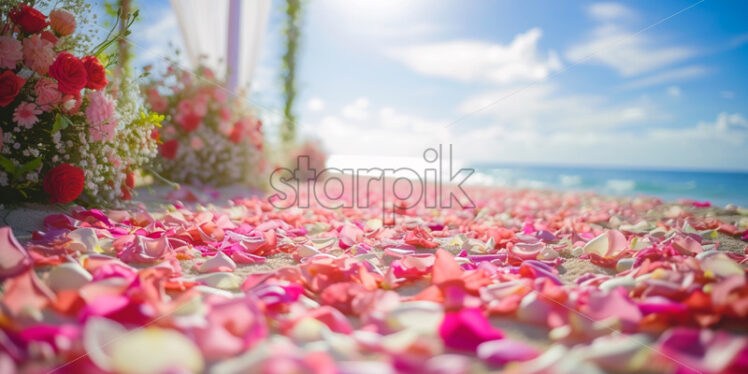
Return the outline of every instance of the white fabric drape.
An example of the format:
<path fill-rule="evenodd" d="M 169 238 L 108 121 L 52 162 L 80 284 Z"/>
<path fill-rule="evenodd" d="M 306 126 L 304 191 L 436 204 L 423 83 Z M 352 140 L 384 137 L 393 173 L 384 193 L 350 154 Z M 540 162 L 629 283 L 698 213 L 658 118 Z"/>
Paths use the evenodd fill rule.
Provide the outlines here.
<path fill-rule="evenodd" d="M 211 68 L 219 76 L 228 77 L 228 72 L 236 72 L 236 85 L 240 89 L 249 87 L 254 71 L 259 59 L 270 10 L 270 0 L 232 0 L 240 2 L 239 27 L 235 28 L 238 35 L 234 48 L 238 48 L 238 66 L 228 66 L 229 14 L 230 0 L 170 0 L 176 15 L 188 58 L 193 67 L 203 64 Z M 232 82 L 228 82 L 230 87 Z"/>

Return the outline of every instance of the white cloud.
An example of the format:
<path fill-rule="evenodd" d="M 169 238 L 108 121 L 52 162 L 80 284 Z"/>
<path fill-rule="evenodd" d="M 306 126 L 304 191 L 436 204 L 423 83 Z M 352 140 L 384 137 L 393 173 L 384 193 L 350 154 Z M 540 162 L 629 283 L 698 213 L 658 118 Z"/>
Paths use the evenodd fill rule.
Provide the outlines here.
<path fill-rule="evenodd" d="M 324 0 L 310 3 L 310 12 L 320 12 L 328 22 L 323 26 L 332 28 L 340 35 L 347 36 L 353 34 L 367 38 L 378 38 L 403 40 L 403 38 L 418 37 L 433 34 L 441 29 L 441 25 L 426 21 L 420 16 L 425 10 L 434 11 L 433 3 L 428 0 L 411 0 L 407 1 L 395 0 Z M 356 40 L 361 43 L 361 38 Z"/>
<path fill-rule="evenodd" d="M 625 89 L 637 89 L 670 83 L 674 82 L 678 82 L 702 76 L 708 73 L 708 69 L 702 66 L 694 65 L 665 71 L 630 81 L 620 86 Z"/>
<path fill-rule="evenodd" d="M 369 102 L 367 98 L 362 98 L 357 99 L 352 103 L 344 107 L 341 112 L 342 116 L 347 119 L 361 121 L 366 120 L 369 116 Z"/>
<path fill-rule="evenodd" d="M 721 133 L 734 130 L 748 130 L 748 120 L 738 113 L 730 114 L 723 112 L 718 115 L 717 119 L 714 124 L 700 124 L 709 128 L 713 127 L 717 131 Z"/>
<path fill-rule="evenodd" d="M 587 10 L 590 15 L 595 19 L 605 21 L 618 19 L 629 18 L 633 16 L 634 12 L 622 4 L 611 2 L 603 2 L 601 3 L 596 3 L 589 6 Z"/>
<path fill-rule="evenodd" d="M 561 70 L 562 64 L 555 51 L 549 51 L 546 58 L 542 56 L 538 49 L 538 42 L 542 35 L 541 29 L 533 28 L 524 33 L 516 35 L 512 42 L 507 45 L 471 40 L 461 40 L 417 45 L 389 50 L 389 55 L 400 61 L 413 70 L 421 74 L 446 78 L 465 82 L 476 81 L 487 81 L 502 84 L 533 80 L 544 80 L 554 71 Z"/>
<path fill-rule="evenodd" d="M 352 103 L 346 106 L 337 114 L 326 116 L 317 123 L 307 123 L 303 125 L 303 131 L 315 134 L 323 134 L 323 140 L 326 147 L 333 154 L 362 155 L 371 155 L 404 156 L 417 157 L 426 147 L 449 143 L 449 132 L 446 121 L 433 121 L 416 116 L 402 113 L 392 108 L 378 108 L 369 112 L 367 103 L 367 116 L 352 115 L 351 108 L 361 108 L 362 99 L 358 99 Z"/>
<path fill-rule="evenodd" d="M 475 96 L 464 101 L 458 108 L 463 115 L 473 113 L 482 108 L 481 115 L 489 115 L 498 123 L 508 126 L 518 126 L 547 129 L 570 128 L 613 128 L 656 118 L 664 118 L 664 115 L 658 112 L 649 100 L 642 99 L 620 104 L 608 104 L 603 97 L 594 95 L 559 94 L 555 84 L 539 84 L 531 86 L 490 92 Z"/>
<path fill-rule="evenodd" d="M 667 88 L 667 93 L 669 96 L 676 97 L 680 97 L 682 93 L 680 88 L 677 86 L 671 86 Z"/>
<path fill-rule="evenodd" d="M 735 96 L 734 92 L 725 90 L 727 91 L 721 91 L 720 94 L 722 98 L 729 99 L 733 99 Z"/>
<path fill-rule="evenodd" d="M 728 44 L 730 48 L 736 48 L 741 46 L 746 43 L 748 43 L 748 33 L 743 33 L 732 38 Z"/>
<path fill-rule="evenodd" d="M 317 97 L 312 97 L 307 103 L 307 108 L 312 111 L 314 112 L 318 112 L 323 110 L 325 106 L 325 104 L 323 100 Z"/>
<path fill-rule="evenodd" d="M 622 27 L 621 18 L 632 17 L 635 13 L 622 5 L 611 3 L 604 3 L 591 5 L 588 10 L 593 19 L 597 20 L 598 24 L 586 41 L 573 46 L 566 52 L 566 57 L 575 62 L 597 64 L 611 67 L 624 76 L 634 76 L 644 73 L 682 61 L 694 55 L 696 51 L 690 47 L 678 46 L 665 46 L 652 40 L 649 34 L 641 33 Z"/>
<path fill-rule="evenodd" d="M 366 120 L 348 119 L 341 113 L 327 116 L 318 122 L 304 124 L 301 130 L 316 134 L 324 134 L 322 140 L 331 154 L 346 155 L 382 155 L 404 157 L 420 157 L 425 148 L 443 144 L 453 144 L 456 160 L 543 164 L 570 164 L 708 168 L 719 167 L 736 169 L 745 168 L 741 161 L 748 158 L 748 120 L 741 114 L 720 113 L 713 121 L 703 121 L 687 127 L 675 128 L 658 126 L 656 119 L 646 118 L 646 112 L 637 114 L 634 105 L 606 106 L 596 98 L 575 98 L 579 105 L 592 103 L 597 112 L 591 110 L 586 117 L 600 120 L 621 115 L 615 112 L 632 112 L 630 122 L 642 122 L 642 126 L 632 130 L 625 127 L 603 129 L 597 126 L 566 126 L 560 127 L 516 126 L 498 119 L 490 125 L 476 128 L 449 126 L 447 120 L 433 120 L 410 114 L 391 108 L 369 108 L 369 116 Z M 553 102 L 549 105 L 541 100 L 534 105 L 546 105 L 548 112 L 570 102 Z M 346 107 L 356 106 L 355 102 Z M 570 117 L 563 121 L 572 121 Z"/>
<path fill-rule="evenodd" d="M 569 164 L 661 167 L 746 169 L 742 160 L 748 159 L 748 121 L 740 114 L 720 113 L 713 122 L 701 122 L 690 127 L 679 128 L 652 127 L 634 131 L 599 131 L 595 129 L 573 129 L 562 131 L 550 131 L 538 129 L 513 128 L 497 125 L 466 132 L 454 137 L 455 148 L 463 150 L 461 156 L 476 161 L 548 164 Z"/>

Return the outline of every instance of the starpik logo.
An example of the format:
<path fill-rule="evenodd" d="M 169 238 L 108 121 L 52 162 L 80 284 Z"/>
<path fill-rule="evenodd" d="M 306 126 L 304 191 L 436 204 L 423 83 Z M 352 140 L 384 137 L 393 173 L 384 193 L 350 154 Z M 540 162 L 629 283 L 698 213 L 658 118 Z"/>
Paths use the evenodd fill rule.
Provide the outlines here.
<path fill-rule="evenodd" d="M 269 183 L 274 193 L 267 198 L 271 205 L 277 209 L 306 208 L 317 206 L 329 209 L 352 208 L 364 209 L 381 208 L 383 219 L 388 214 L 421 206 L 425 208 L 451 208 L 456 204 L 462 208 L 474 208 L 475 204 L 462 186 L 475 171 L 471 168 L 460 168 L 456 170 L 453 161 L 452 147 L 450 143 L 446 156 L 442 145 L 424 150 L 422 156 L 424 167 L 418 170 L 411 167 L 385 168 L 380 167 L 362 168 L 326 168 L 318 171 L 310 166 L 312 161 L 308 155 L 297 156 L 295 168 L 277 168 L 271 173 Z"/>

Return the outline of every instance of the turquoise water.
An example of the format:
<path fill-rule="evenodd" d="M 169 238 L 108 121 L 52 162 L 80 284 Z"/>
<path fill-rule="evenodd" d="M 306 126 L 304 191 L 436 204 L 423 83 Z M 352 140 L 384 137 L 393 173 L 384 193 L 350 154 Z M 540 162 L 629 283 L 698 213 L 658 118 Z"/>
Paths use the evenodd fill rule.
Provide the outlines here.
<path fill-rule="evenodd" d="M 530 166 L 477 164 L 471 166 L 476 169 L 475 179 L 492 185 L 525 188 L 568 190 L 587 190 L 609 195 L 626 196 L 646 195 L 659 197 L 667 201 L 685 198 L 710 201 L 713 205 L 722 206 L 731 203 L 748 208 L 748 172 L 717 172 L 670 170 L 653 170 L 609 169 L 578 167 Z"/>

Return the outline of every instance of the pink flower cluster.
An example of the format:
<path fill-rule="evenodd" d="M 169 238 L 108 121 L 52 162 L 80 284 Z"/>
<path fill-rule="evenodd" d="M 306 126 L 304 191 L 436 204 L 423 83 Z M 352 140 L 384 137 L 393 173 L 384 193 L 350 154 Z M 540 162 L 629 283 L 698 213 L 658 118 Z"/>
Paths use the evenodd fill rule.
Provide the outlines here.
<path fill-rule="evenodd" d="M 41 114 L 59 111 L 68 115 L 75 115 L 82 103 L 81 90 L 85 87 L 98 90 L 105 88 L 107 83 L 104 68 L 98 58 L 90 55 L 80 59 L 65 51 L 57 53 L 55 48 L 61 38 L 72 34 L 77 26 L 73 14 L 61 9 L 53 10 L 48 17 L 28 5 L 21 5 L 12 11 L 9 17 L 19 27 L 14 35 L 0 35 L 0 82 L 4 88 L 0 92 L 0 107 L 8 107 L 12 112 L 13 121 L 28 130 L 42 120 Z M 106 120 L 107 125 L 116 124 L 111 103 L 101 100 L 101 93 L 90 92 L 86 97 L 92 107 L 85 111 L 90 124 L 94 125 L 91 129 L 92 138 L 100 140 L 108 138 L 100 136 L 102 123 Z M 25 67 L 36 73 L 27 79 L 22 79 L 17 75 Z M 27 84 L 32 85 L 31 96 L 21 96 L 22 88 Z M 52 30 L 47 29 L 48 24 Z"/>
<path fill-rule="evenodd" d="M 190 146 L 194 152 L 201 150 L 204 142 L 189 134 L 193 132 L 202 126 L 209 126 L 216 132 L 223 135 L 236 145 L 247 140 L 258 149 L 262 149 L 263 139 L 261 130 L 262 122 L 248 113 L 242 113 L 240 99 L 229 100 L 228 95 L 224 88 L 215 83 L 215 76 L 209 68 L 201 67 L 195 74 L 170 68 L 168 74 L 177 76 L 179 84 L 171 87 L 171 93 L 165 96 L 159 89 L 162 82 L 155 82 L 151 85 L 144 88 L 148 104 L 153 111 L 163 114 L 170 114 L 175 126 L 166 126 L 159 136 L 165 142 L 177 138 L 185 140 L 178 142 L 183 146 Z M 173 150 L 169 149 L 165 156 L 170 156 Z M 162 154 L 167 150 L 162 148 Z"/>
<path fill-rule="evenodd" d="M 0 229 L 0 276 L 5 280 L 2 304 L 8 313 L 3 324 L 4 360 L 20 367 L 59 367 L 71 372 L 130 372 L 136 361 L 138 372 L 177 372 L 432 373 L 506 370 L 519 373 L 675 372 L 740 373 L 748 369 L 748 338 L 731 330 L 748 322 L 748 257 L 743 250 L 723 251 L 722 242 L 739 240 L 742 229 L 694 210 L 669 208 L 654 199 L 612 200 L 591 195 L 511 190 L 471 189 L 476 209 L 429 209 L 420 204 L 400 209 L 382 222 L 380 209 L 395 197 L 372 192 L 372 208 L 329 210 L 319 208 L 280 210 L 257 198 L 235 199 L 225 208 L 191 210 L 178 201 L 172 210 L 155 215 L 145 212 L 78 210 L 69 215 L 52 215 L 24 248 L 15 241 L 7 228 Z M 51 271 L 40 277 L 30 268 L 51 266 Z M 570 274 L 576 263 L 589 270 Z"/>
<path fill-rule="evenodd" d="M 89 134 L 94 141 L 111 140 L 114 136 L 116 127 L 118 122 L 115 116 L 115 103 L 106 93 L 99 91 L 89 91 L 87 96 L 89 104 L 86 108 L 85 113 L 88 120 L 91 125 L 89 129 Z"/>

